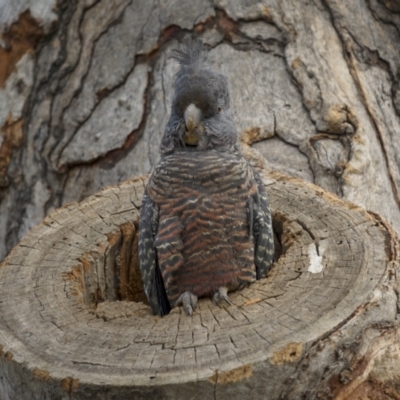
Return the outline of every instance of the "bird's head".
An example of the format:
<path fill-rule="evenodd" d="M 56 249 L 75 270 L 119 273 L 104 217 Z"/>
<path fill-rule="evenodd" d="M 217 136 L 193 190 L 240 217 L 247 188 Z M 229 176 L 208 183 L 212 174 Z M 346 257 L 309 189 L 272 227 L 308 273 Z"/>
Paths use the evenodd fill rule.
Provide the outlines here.
<path fill-rule="evenodd" d="M 177 75 L 175 83 L 175 90 L 172 102 L 171 115 L 164 134 L 161 145 L 161 153 L 164 154 L 173 151 L 178 148 L 194 151 L 201 151 L 215 149 L 223 151 L 234 151 L 238 149 L 238 137 L 230 108 L 228 85 L 226 77 L 207 68 L 203 60 L 203 47 L 202 42 L 198 40 L 194 41 L 186 40 L 179 49 L 174 51 L 173 55 L 180 63 L 181 67 Z"/>

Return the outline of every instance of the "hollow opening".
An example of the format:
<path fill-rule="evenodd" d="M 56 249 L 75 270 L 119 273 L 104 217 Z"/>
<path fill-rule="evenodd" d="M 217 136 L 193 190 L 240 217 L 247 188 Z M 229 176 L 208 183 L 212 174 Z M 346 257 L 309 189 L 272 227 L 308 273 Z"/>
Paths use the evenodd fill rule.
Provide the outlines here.
<path fill-rule="evenodd" d="M 272 221 L 274 238 L 275 252 L 275 264 L 281 256 L 287 252 L 290 247 L 296 240 L 296 236 L 297 234 L 293 228 L 293 221 L 285 215 L 276 211 L 272 211 Z"/>
<path fill-rule="evenodd" d="M 282 244 L 283 226 L 283 222 L 281 218 L 278 218 L 278 215 L 274 214 L 272 216 L 272 220 L 274 239 L 274 245 L 275 251 L 274 258 L 275 262 L 278 261 L 281 256 L 283 252 Z"/>
<path fill-rule="evenodd" d="M 98 244 L 97 250 L 85 253 L 80 260 L 80 271 L 74 275 L 80 275 L 80 289 L 82 298 L 84 303 L 91 308 L 95 309 L 99 303 L 120 301 L 141 302 L 147 304 L 147 299 L 144 290 L 139 267 L 138 248 L 138 221 L 132 221 L 124 224 L 117 230 L 107 236 L 107 242 Z"/>
<path fill-rule="evenodd" d="M 108 236 L 107 243 L 98 244 L 98 250 L 86 253 L 80 258 L 81 264 L 73 274 L 74 279 L 78 284 L 76 292 L 80 292 L 83 302 L 92 309 L 96 308 L 99 303 L 106 302 L 124 301 L 148 304 L 144 289 L 139 266 L 138 247 L 138 221 L 132 221 L 125 224 Z M 292 235 L 288 234 L 288 219 L 283 214 L 275 212 L 273 216 L 273 228 L 275 247 L 275 262 L 287 251 L 290 246 Z"/>

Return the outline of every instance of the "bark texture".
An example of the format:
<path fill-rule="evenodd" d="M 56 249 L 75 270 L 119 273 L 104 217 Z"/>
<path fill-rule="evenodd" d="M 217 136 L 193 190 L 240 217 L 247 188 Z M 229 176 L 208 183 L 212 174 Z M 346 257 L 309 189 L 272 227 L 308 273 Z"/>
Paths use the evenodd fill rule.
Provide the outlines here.
<path fill-rule="evenodd" d="M 23 238 L 0 267 L 0 398 L 13 399 L 235 398 L 306 399 L 400 399 L 398 277 L 400 217 L 400 6 L 399 0 L 370 0 L 349 2 L 344 0 L 251 0 L 145 1 L 133 0 L 11 1 L 0 2 L 0 171 L 0 261 Z M 101 189 L 150 172 L 159 160 L 158 148 L 169 113 L 176 63 L 167 57 L 177 38 L 187 34 L 196 34 L 207 44 L 209 63 L 229 77 L 232 105 L 245 152 L 262 171 L 274 210 L 275 224 L 283 254 L 267 279 L 233 295 L 234 306 L 220 309 L 204 299 L 194 319 L 184 317 L 178 309 L 162 321 L 149 315 L 137 269 L 137 218 L 145 177 L 126 182 L 88 198 Z M 329 192 L 351 202 L 355 207 L 332 196 Z"/>
<path fill-rule="evenodd" d="M 157 398 L 174 399 L 353 399 L 364 391 L 376 395 L 394 392 L 392 399 L 398 398 L 398 367 L 392 355 L 399 353 L 397 336 L 400 332 L 395 320 L 397 313 L 397 276 L 400 246 L 397 235 L 380 217 L 347 203 L 311 184 L 277 173 L 267 175 L 264 170 L 262 178 L 267 187 L 280 246 L 280 257 L 267 277 L 229 296 L 233 305 L 219 308 L 208 299 L 201 299 L 192 318 L 179 307 L 163 318 L 153 316 L 149 306 L 143 303 L 143 291 L 138 272 L 137 245 L 138 208 L 147 178 L 136 178 L 54 211 L 24 237 L 0 267 L 0 394 L 2 400 L 107 399 Z"/>
<path fill-rule="evenodd" d="M 400 71 L 400 9 L 398 1 L 376 0 L 349 3 L 343 0 L 287 1 L 178 1 L 95 0 L 65 1 L 38 0 L 32 5 L 28 2 L 2 2 L 0 25 L 4 27 L 0 51 L 0 202 L 0 260 L 4 257 L 23 235 L 52 210 L 71 201 L 80 200 L 104 187 L 150 171 L 158 161 L 158 147 L 168 115 L 176 64 L 167 55 L 176 38 L 193 31 L 209 46 L 209 62 L 228 75 L 236 121 L 240 130 L 247 133 L 245 139 L 265 156 L 271 167 L 302 178 L 351 201 L 381 214 L 400 232 L 400 158 Z"/>

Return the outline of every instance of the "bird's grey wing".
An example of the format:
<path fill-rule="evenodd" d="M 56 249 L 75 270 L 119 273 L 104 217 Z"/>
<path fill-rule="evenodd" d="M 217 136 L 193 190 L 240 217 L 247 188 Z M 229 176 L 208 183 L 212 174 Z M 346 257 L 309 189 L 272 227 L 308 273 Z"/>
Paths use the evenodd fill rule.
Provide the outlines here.
<path fill-rule="evenodd" d="M 254 238 L 255 248 L 256 279 L 260 279 L 265 277 L 270 269 L 274 259 L 274 241 L 270 208 L 265 187 L 258 173 L 254 170 L 254 175 L 258 190 L 258 194 L 253 199 L 249 201 L 249 227 Z"/>
<path fill-rule="evenodd" d="M 143 199 L 140 215 L 139 234 L 139 259 L 140 269 L 144 286 L 145 292 L 151 307 L 154 314 L 163 316 L 168 314 L 171 308 L 167 297 L 162 276 L 158 265 L 156 249 L 154 243 L 158 228 L 158 210 L 155 204 L 145 192 Z"/>

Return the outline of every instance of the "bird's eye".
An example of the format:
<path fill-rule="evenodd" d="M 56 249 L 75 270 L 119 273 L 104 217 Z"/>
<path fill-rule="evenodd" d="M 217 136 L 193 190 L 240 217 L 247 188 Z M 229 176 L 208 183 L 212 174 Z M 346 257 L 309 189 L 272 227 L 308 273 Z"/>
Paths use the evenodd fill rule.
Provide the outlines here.
<path fill-rule="evenodd" d="M 217 112 L 218 113 L 220 113 L 222 110 L 223 109 L 219 106 L 218 105 Z"/>

